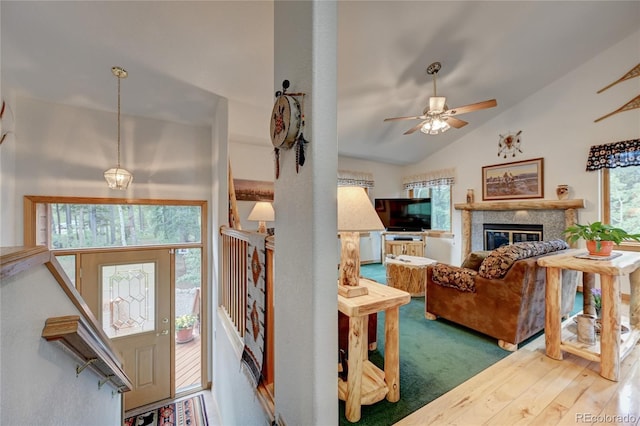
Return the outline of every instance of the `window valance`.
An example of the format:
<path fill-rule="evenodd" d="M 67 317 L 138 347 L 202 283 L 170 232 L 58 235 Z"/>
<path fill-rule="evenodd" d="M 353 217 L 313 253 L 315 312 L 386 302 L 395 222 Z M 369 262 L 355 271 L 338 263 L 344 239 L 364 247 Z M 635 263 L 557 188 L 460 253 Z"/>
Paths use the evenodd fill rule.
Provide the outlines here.
<path fill-rule="evenodd" d="M 640 165 L 640 139 L 629 140 L 599 145 L 591 146 L 587 162 L 586 169 L 588 171 L 598 170 L 602 168 L 611 168 L 633 166 Z"/>
<path fill-rule="evenodd" d="M 373 174 L 365 172 L 342 170 L 338 170 L 338 186 L 358 186 L 366 188 L 374 188 L 374 183 Z"/>
<path fill-rule="evenodd" d="M 403 189 L 408 190 L 408 189 L 432 187 L 442 185 L 453 185 L 455 182 L 455 168 L 443 169 L 422 174 L 405 177 L 403 179 Z"/>

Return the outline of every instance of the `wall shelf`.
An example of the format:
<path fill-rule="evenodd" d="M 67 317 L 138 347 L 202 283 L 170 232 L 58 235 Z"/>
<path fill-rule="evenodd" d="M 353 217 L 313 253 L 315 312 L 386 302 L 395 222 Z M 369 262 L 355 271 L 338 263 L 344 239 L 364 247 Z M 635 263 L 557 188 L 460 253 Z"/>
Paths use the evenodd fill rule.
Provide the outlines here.
<path fill-rule="evenodd" d="M 118 357 L 110 348 L 103 344 L 102 340 L 80 316 L 72 315 L 68 316 L 56 317 L 47 319 L 41 336 L 48 341 L 59 342 L 73 352 L 84 364 L 76 368 L 76 375 L 80 375 L 85 368 L 93 369 L 101 378 L 98 383 L 99 387 L 107 383 L 111 384 L 121 393 L 130 391 L 134 385 L 124 371 Z"/>

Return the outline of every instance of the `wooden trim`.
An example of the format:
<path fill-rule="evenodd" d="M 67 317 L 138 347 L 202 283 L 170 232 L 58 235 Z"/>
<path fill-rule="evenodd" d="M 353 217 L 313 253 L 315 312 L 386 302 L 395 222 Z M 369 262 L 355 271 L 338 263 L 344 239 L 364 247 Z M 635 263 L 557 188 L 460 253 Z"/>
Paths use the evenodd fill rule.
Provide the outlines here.
<path fill-rule="evenodd" d="M 583 199 L 570 199 L 568 200 L 532 200 L 510 201 L 497 201 L 470 203 L 461 203 L 453 205 L 456 210 L 483 211 L 496 210 L 563 210 L 579 208 L 585 208 L 585 203 Z"/>
<path fill-rule="evenodd" d="M 52 252 L 42 246 L 34 247 L 12 247 L 0 248 L 0 263 L 1 267 L 0 274 L 3 279 L 37 266 L 45 265 L 67 296 L 79 312 L 81 316 L 75 316 L 85 329 L 82 333 L 91 335 L 91 340 L 108 359 L 106 362 L 111 365 L 122 366 L 122 361 L 89 308 L 71 282 Z M 128 385 L 130 391 L 132 385 L 130 380 L 122 370 L 124 375 L 121 379 L 124 385 Z"/>
<path fill-rule="evenodd" d="M 205 237 L 207 228 L 208 216 L 205 217 L 207 200 L 178 200 L 156 199 L 138 199 L 116 198 L 81 197 L 25 195 L 23 199 L 23 238 L 25 246 L 32 246 L 37 244 L 37 204 L 86 204 L 115 205 L 119 204 L 128 205 L 161 205 L 184 206 L 197 206 L 201 207 L 201 244 L 205 247 Z"/>
<path fill-rule="evenodd" d="M 94 248 L 67 250 L 55 250 L 56 255 L 68 255 L 81 253 L 93 253 L 138 250 L 142 247 L 155 249 L 200 248 L 202 257 L 201 262 L 201 313 L 208 313 L 209 306 L 208 302 L 209 288 L 209 251 L 208 224 L 209 220 L 208 205 L 206 200 L 137 199 L 117 198 L 51 196 L 26 195 L 23 199 L 23 209 L 24 245 L 29 246 L 35 246 L 37 239 L 37 204 L 47 204 L 58 203 L 63 204 L 142 205 L 200 206 L 200 217 L 201 237 L 199 243 L 191 243 L 149 246 Z M 208 379 L 208 367 L 209 363 L 205 362 L 208 358 L 208 315 L 201 315 L 201 383 L 206 383 Z M 62 269 L 52 252 L 50 258 L 52 262 L 58 265 L 59 271 L 51 272 L 60 275 L 60 279 L 68 281 L 67 285 L 77 293 L 81 290 L 76 289 L 64 273 L 60 274 Z M 76 276 L 80 276 L 79 272 L 80 268 L 79 262 L 76 261 Z M 175 276 L 172 275 L 172 287 L 175 291 Z M 86 307 L 87 312 L 93 317 L 90 310 Z"/>
<path fill-rule="evenodd" d="M 49 250 L 43 246 L 35 246 L 31 247 L 4 247 L 0 248 L 1 264 L 0 279 L 5 279 L 27 270 L 35 266 L 46 263 L 50 257 Z"/>
<path fill-rule="evenodd" d="M 608 168 L 602 168 L 601 171 L 601 191 L 602 197 L 601 202 L 603 223 L 610 223 L 611 216 L 610 203 L 609 204 L 610 196 L 610 188 L 609 183 L 610 177 L 610 173 Z"/>
<path fill-rule="evenodd" d="M 104 378 L 99 384 L 110 383 L 120 392 L 128 392 L 133 388 L 133 384 L 125 372 L 120 361 L 104 340 L 94 333 L 93 328 L 87 324 L 85 319 L 77 315 L 47 318 L 41 336 L 48 341 L 58 341 L 62 343 L 84 362 L 84 366 L 79 366 L 76 370 L 76 374 L 80 374 L 84 367 L 89 367 Z"/>

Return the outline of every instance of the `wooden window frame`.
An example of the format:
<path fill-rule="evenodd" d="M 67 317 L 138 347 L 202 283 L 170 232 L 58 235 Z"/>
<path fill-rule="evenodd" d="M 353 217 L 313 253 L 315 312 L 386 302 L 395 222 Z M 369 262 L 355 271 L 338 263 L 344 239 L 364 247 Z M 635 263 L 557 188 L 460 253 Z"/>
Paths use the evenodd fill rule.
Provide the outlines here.
<path fill-rule="evenodd" d="M 602 219 L 603 223 L 610 223 L 611 219 L 611 210 L 609 201 L 610 199 L 610 172 L 608 168 L 601 168 L 601 191 L 602 197 L 601 201 L 602 211 Z M 616 250 L 640 252 L 640 242 L 627 241 L 629 242 L 624 242 L 620 245 L 614 247 Z M 636 166 L 640 171 L 640 166 Z"/>

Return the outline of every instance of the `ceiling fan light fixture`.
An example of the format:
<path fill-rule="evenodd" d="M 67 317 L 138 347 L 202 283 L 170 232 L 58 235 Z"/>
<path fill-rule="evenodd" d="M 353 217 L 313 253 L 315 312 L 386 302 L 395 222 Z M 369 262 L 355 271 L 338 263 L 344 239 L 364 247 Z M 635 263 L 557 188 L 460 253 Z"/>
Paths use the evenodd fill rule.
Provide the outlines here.
<path fill-rule="evenodd" d="M 442 97 L 434 96 L 429 98 L 429 110 L 427 111 L 434 113 L 440 113 L 444 111 L 445 111 L 445 107 L 446 97 Z"/>
<path fill-rule="evenodd" d="M 450 129 L 450 125 L 438 115 L 429 118 L 423 125 L 420 129 L 421 132 L 427 134 L 431 135 L 435 135 L 441 133 L 443 133 Z"/>
<path fill-rule="evenodd" d="M 104 177 L 110 189 L 126 190 L 132 181 L 134 176 L 128 171 L 120 166 L 120 118 L 121 114 L 120 101 L 120 87 L 121 79 L 126 78 L 128 75 L 127 71 L 120 67 L 115 66 L 111 68 L 113 74 L 117 79 L 118 83 L 117 112 L 117 166 L 109 169 L 104 172 Z"/>

